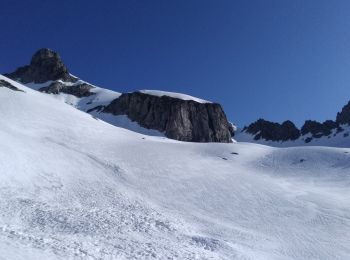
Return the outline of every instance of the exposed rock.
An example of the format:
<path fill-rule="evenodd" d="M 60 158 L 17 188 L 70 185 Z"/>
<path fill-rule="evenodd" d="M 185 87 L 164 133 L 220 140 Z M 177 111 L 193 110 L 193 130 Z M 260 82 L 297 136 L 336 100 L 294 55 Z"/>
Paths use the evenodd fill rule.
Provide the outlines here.
<path fill-rule="evenodd" d="M 228 122 L 225 114 L 221 106 L 215 103 L 200 103 L 190 100 L 186 100 L 165 96 L 155 96 L 138 92 L 128 93 L 123 94 L 118 98 L 111 102 L 111 104 L 105 107 L 104 112 L 111 113 L 115 115 L 127 115 L 131 120 L 136 122 L 143 127 L 160 131 L 164 133 L 169 138 L 182 141 L 203 142 L 232 142 L 231 136 L 233 132 L 232 125 Z"/>
<path fill-rule="evenodd" d="M 76 85 L 68 85 L 64 84 L 61 82 L 54 82 L 47 87 L 43 87 L 38 90 L 49 94 L 55 94 L 64 93 L 73 95 L 79 98 L 83 97 L 87 97 L 96 94 L 92 92 L 89 91 L 93 88 L 91 85 L 84 83 Z"/>
<path fill-rule="evenodd" d="M 318 121 L 306 120 L 304 124 L 301 129 L 301 134 L 304 135 L 311 133 L 313 138 L 319 138 L 323 136 L 327 136 L 330 135 L 333 129 L 338 128 L 339 125 L 335 122 L 331 120 L 328 120 L 323 123 L 317 122 Z"/>
<path fill-rule="evenodd" d="M 334 129 L 339 127 L 339 124 L 336 122 L 332 120 L 327 120 L 323 122 L 323 124 L 326 128 L 330 129 Z"/>
<path fill-rule="evenodd" d="M 4 80 L 0 80 L 0 87 L 5 87 L 10 89 L 14 91 L 19 91 L 23 92 L 25 91 L 21 90 L 14 86 L 10 83 Z"/>
<path fill-rule="evenodd" d="M 263 139 L 267 141 L 280 141 L 295 140 L 300 137 L 300 131 L 296 127 L 290 120 L 286 121 L 281 124 L 268 121 L 260 119 L 255 122 L 249 125 L 244 131 L 253 135 L 255 140 Z"/>
<path fill-rule="evenodd" d="M 327 136 L 330 139 L 333 132 L 333 137 L 345 130 L 341 125 L 344 124 L 350 124 L 350 102 L 343 107 L 341 112 L 337 113 L 336 121 L 331 120 L 327 120 L 322 123 L 312 120 L 306 120 L 304 124 L 300 130 L 296 128 L 294 124 L 290 121 L 286 121 L 282 124 L 271 122 L 261 119 L 251 124 L 243 129 L 243 133 L 244 132 L 254 135 L 254 139 L 257 140 L 263 139 L 269 141 L 281 141 L 294 140 L 305 135 L 310 134 L 312 135 L 303 139 L 305 143 L 309 143 L 315 138 L 319 138 Z"/>
<path fill-rule="evenodd" d="M 33 82 L 36 83 L 43 83 L 49 81 L 61 80 L 63 81 L 74 82 L 78 79 L 69 74 L 68 70 L 57 53 L 49 49 L 44 48 L 36 52 L 32 58 L 30 64 L 19 68 L 14 72 L 4 75 L 12 79 L 19 81 L 24 84 Z"/>
<path fill-rule="evenodd" d="M 336 122 L 339 124 L 346 124 L 350 125 L 350 100 L 342 109 L 342 111 L 337 113 Z"/>
<path fill-rule="evenodd" d="M 101 105 L 97 106 L 87 110 L 87 111 L 85 112 L 90 113 L 94 111 L 99 112 L 104 111 L 102 110 L 106 107 L 104 106 Z"/>

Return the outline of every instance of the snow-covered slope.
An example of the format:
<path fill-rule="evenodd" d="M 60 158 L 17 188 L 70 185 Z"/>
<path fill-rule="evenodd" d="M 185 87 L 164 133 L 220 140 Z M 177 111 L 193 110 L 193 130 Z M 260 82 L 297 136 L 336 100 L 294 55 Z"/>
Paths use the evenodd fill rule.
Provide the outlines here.
<path fill-rule="evenodd" d="M 148 129 L 142 127 L 137 123 L 130 120 L 127 116 L 123 115 L 116 116 L 102 111 L 103 107 L 107 106 L 115 99 L 119 97 L 122 94 L 108 89 L 98 87 L 82 80 L 79 80 L 75 82 L 65 82 L 61 80 L 56 80 L 60 83 L 67 86 L 77 86 L 85 83 L 93 87 L 91 91 L 93 95 L 85 97 L 79 97 L 69 94 L 64 93 L 52 94 L 55 98 L 73 106 L 82 111 L 89 113 L 95 117 L 105 121 L 116 126 L 140 133 L 152 136 L 164 136 L 164 134 L 156 130 Z M 155 90 L 141 90 L 138 92 L 156 96 L 167 96 L 184 100 L 192 100 L 199 103 L 211 103 L 211 102 L 184 94 L 178 93 Z M 41 84 L 31 83 L 26 84 L 26 86 L 35 90 L 39 90 L 42 88 L 50 86 L 54 81 L 49 81 Z"/>
<path fill-rule="evenodd" d="M 180 93 L 164 91 L 156 90 L 140 90 L 141 93 L 157 96 L 167 96 L 184 100 L 191 100 L 200 103 L 211 103 L 211 102 L 198 98 L 188 95 Z"/>
<path fill-rule="evenodd" d="M 222 144 L 183 143 L 159 137 L 146 136 L 110 125 L 57 100 L 52 96 L 35 91 L 0 76 L 24 92 L 15 91 L 0 87 L 0 258 L 9 259 L 228 259 L 350 259 L 350 149 L 319 147 L 275 148 L 250 143 Z"/>
<path fill-rule="evenodd" d="M 67 86 L 77 86 L 85 83 L 93 87 L 90 91 L 95 94 L 90 96 L 84 97 L 78 97 L 70 94 L 62 93 L 56 94 L 52 94 L 52 96 L 83 111 L 87 111 L 98 106 L 104 106 L 110 103 L 114 99 L 120 97 L 121 93 L 110 90 L 103 88 L 98 87 L 91 84 L 82 80 L 79 80 L 75 82 L 66 82 L 59 80 L 55 82 L 59 82 Z M 30 83 L 26 84 L 26 86 L 35 90 L 39 90 L 52 84 L 54 81 L 50 81 L 40 84 Z"/>
<path fill-rule="evenodd" d="M 53 94 L 49 94 L 57 99 L 74 107 L 82 111 L 87 112 L 93 116 L 109 123 L 115 126 L 121 127 L 135 132 L 144 134 L 152 136 L 165 136 L 160 132 L 155 130 L 143 128 L 136 122 L 132 122 L 127 116 L 123 115 L 118 116 L 107 113 L 102 112 L 103 107 L 107 106 L 115 99 L 119 97 L 122 94 L 108 89 L 95 86 L 83 80 L 79 80 L 73 83 L 71 82 L 66 82 L 59 80 L 55 81 L 61 83 L 67 86 L 77 86 L 85 83 L 93 87 L 90 91 L 95 94 L 85 97 L 79 97 L 69 94 L 63 93 Z M 25 85 L 33 90 L 38 90 L 44 87 L 47 87 L 53 83 L 53 81 L 49 81 L 41 84 L 29 83 Z"/>

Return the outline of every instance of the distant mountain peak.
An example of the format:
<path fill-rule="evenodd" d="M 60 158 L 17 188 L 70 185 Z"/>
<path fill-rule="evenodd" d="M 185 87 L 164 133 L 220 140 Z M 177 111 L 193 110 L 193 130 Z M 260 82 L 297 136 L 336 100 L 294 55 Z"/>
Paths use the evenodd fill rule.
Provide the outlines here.
<path fill-rule="evenodd" d="M 24 66 L 19 68 L 15 71 L 11 73 L 5 74 L 5 76 L 25 84 L 30 83 L 44 83 L 50 81 L 61 80 L 63 81 L 74 82 L 78 79 L 71 75 L 57 52 L 47 48 L 42 48 L 37 51 L 33 56 L 29 65 Z"/>
<path fill-rule="evenodd" d="M 331 143 L 322 141 L 323 140 L 330 139 L 339 140 L 339 138 L 347 138 L 350 134 L 349 132 L 350 128 L 350 101 L 342 108 L 341 112 L 337 112 L 336 120 L 327 120 L 322 123 L 314 120 L 306 120 L 302 127 L 299 130 L 292 122 L 288 120 L 282 123 L 271 122 L 263 119 L 259 119 L 243 129 L 241 133 L 248 134 L 246 135 L 236 136 L 237 141 L 261 141 L 262 143 L 267 142 L 271 145 L 275 145 L 284 142 L 290 142 L 291 145 L 295 145 L 295 141 L 299 140 L 303 145 L 311 142 L 314 146 L 316 139 L 320 143 L 327 145 Z M 338 141 L 332 141 L 333 143 Z"/>
<path fill-rule="evenodd" d="M 340 124 L 350 124 L 350 101 L 343 107 L 341 112 L 337 113 L 336 122 Z"/>
<path fill-rule="evenodd" d="M 56 64 L 57 63 L 62 63 L 61 57 L 60 57 L 58 53 L 48 48 L 42 48 L 33 54 L 31 61 L 31 65 L 35 65 L 40 66 L 45 65 L 42 63 L 48 60 L 54 60 Z"/>

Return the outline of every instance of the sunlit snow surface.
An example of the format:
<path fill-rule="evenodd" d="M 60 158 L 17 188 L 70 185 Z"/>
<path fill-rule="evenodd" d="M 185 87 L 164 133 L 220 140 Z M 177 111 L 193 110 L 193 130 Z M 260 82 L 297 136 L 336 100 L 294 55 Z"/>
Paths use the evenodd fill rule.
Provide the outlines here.
<path fill-rule="evenodd" d="M 276 148 L 255 144 L 244 143 L 224 144 L 200 144 L 179 142 L 161 137 L 151 137 L 116 127 L 61 102 L 52 95 L 47 95 L 22 86 L 0 76 L 26 92 L 16 92 L 6 88 L 0 88 L 0 259 L 207 259 L 350 259 L 350 148 L 316 147 Z"/>
<path fill-rule="evenodd" d="M 160 96 L 166 96 L 184 100 L 190 100 L 195 101 L 199 103 L 211 103 L 211 102 L 195 97 L 188 95 L 180 93 L 164 91 L 156 90 L 140 90 L 139 92 L 150 95 L 162 97 Z"/>

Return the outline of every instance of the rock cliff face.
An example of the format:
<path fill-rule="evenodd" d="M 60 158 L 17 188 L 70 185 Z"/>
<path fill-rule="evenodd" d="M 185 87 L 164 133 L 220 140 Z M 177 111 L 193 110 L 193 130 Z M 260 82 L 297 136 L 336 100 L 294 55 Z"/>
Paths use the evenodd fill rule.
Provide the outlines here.
<path fill-rule="evenodd" d="M 18 68 L 15 72 L 11 73 L 5 74 L 5 76 L 25 84 L 28 83 L 44 83 L 50 81 L 54 81 L 59 79 L 65 81 L 75 82 L 77 79 L 69 74 L 68 70 L 57 53 L 49 49 L 44 48 L 37 51 L 33 56 L 29 65 Z"/>
<path fill-rule="evenodd" d="M 221 106 L 215 103 L 200 103 L 190 100 L 183 100 L 176 98 L 165 96 L 155 96 L 138 92 L 133 93 L 125 93 L 105 107 L 103 112 L 107 113 L 111 113 L 115 115 L 127 115 L 132 121 L 136 121 L 140 125 L 149 129 L 154 129 L 163 132 L 169 138 L 182 141 L 201 142 L 223 142 L 227 143 L 232 142 L 233 127 L 227 120 L 226 116 Z"/>

